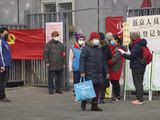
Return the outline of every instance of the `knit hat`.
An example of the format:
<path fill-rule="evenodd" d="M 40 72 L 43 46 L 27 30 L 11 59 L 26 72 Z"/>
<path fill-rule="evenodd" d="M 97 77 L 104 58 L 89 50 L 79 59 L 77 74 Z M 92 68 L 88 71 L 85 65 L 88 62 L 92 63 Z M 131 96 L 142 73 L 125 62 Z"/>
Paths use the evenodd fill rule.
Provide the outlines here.
<path fill-rule="evenodd" d="M 54 37 L 59 36 L 59 35 L 58 31 L 53 31 L 55 32 L 52 32 L 51 36 Z"/>
<path fill-rule="evenodd" d="M 90 36 L 90 40 L 97 38 L 100 38 L 100 35 L 96 32 L 91 32 Z"/>
<path fill-rule="evenodd" d="M 113 35 L 111 32 L 107 32 L 105 37 L 107 38 L 105 39 L 108 39 L 114 36 Z"/>
<path fill-rule="evenodd" d="M 80 38 L 86 39 L 85 38 L 82 34 L 75 32 L 75 38 L 77 42 Z"/>
<path fill-rule="evenodd" d="M 100 37 L 100 40 L 105 40 L 105 34 L 102 32 L 99 33 Z"/>

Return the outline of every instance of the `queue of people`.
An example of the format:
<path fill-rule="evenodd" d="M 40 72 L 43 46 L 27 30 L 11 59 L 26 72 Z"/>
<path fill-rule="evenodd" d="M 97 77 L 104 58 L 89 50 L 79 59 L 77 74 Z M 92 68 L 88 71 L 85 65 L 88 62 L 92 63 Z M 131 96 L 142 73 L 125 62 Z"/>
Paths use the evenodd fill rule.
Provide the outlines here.
<path fill-rule="evenodd" d="M 104 104 L 106 102 L 104 101 L 106 89 L 111 83 L 113 87 L 113 93 L 112 101 L 117 103 L 120 99 L 120 84 L 119 82 L 123 67 L 124 59 L 130 60 L 130 67 L 132 71 L 133 80 L 136 91 L 136 100 L 132 101 L 132 104 L 136 104 L 139 105 L 143 104 L 143 78 L 146 66 L 146 64 L 142 64 L 140 60 L 143 58 L 143 51 L 142 47 L 146 47 L 147 43 L 146 39 L 141 39 L 137 32 L 133 32 L 130 34 L 131 42 L 129 46 L 130 54 L 127 54 L 124 46 L 122 45 L 123 41 L 118 35 L 114 35 L 110 32 L 105 34 L 103 33 L 91 32 L 88 39 L 81 33 L 75 33 L 75 43 L 71 47 L 73 55 L 72 67 L 73 73 L 73 83 L 76 84 L 80 82 L 80 78 L 84 76 L 86 80 L 92 80 L 93 85 L 95 93 L 96 93 L 96 97 L 91 100 L 91 111 L 102 111 L 102 109 L 98 107 L 98 103 Z M 44 51 L 44 57 L 46 64 L 47 69 L 48 67 L 48 91 L 50 95 L 55 94 L 53 93 L 63 94 L 63 88 L 64 82 L 62 78 L 63 71 L 65 66 L 65 49 L 63 44 L 60 39 L 60 34 L 56 31 L 51 34 L 52 38 L 46 45 Z M 5 90 L 6 84 L 8 77 L 9 72 L 8 72 L 11 65 L 11 56 L 9 47 L 7 42 L 8 32 L 8 28 L 1 28 L 0 31 L 0 101 L 9 102 L 11 101 L 6 97 Z M 87 101 L 81 101 L 81 109 L 86 110 Z"/>
<path fill-rule="evenodd" d="M 126 52 L 126 48 L 121 44 L 123 44 L 123 40 L 119 38 L 119 36 L 118 35 L 114 35 L 110 32 L 105 34 L 103 33 L 91 32 L 91 33 L 88 40 L 85 39 L 84 35 L 80 34 L 79 37 L 81 36 L 83 39 L 83 45 L 79 45 L 77 37 L 76 37 L 78 33 L 75 34 L 75 37 L 76 41 L 74 47 L 72 47 L 73 55 L 73 59 L 72 64 L 74 79 L 74 84 L 75 84 L 80 81 L 80 77 L 84 77 L 89 80 L 92 80 L 94 88 L 96 95 L 96 97 L 91 100 L 91 111 L 102 111 L 102 109 L 98 107 L 98 103 L 105 104 L 105 101 L 104 101 L 106 89 L 110 84 L 111 83 L 113 87 L 113 92 L 112 101 L 117 103 L 120 99 L 120 82 L 119 82 L 122 72 L 124 64 L 124 59 L 128 59 L 132 61 L 130 63 L 130 67 L 132 70 L 132 74 L 134 83 L 136 90 L 137 96 L 136 100 L 132 101 L 132 104 L 140 105 L 143 104 L 143 78 L 146 66 L 142 65 L 138 60 L 140 56 L 142 58 L 143 51 L 140 46 L 146 46 L 146 40 L 142 39 L 138 35 L 138 33 L 134 32 L 131 33 L 131 38 L 132 42 L 130 44 L 130 50 L 131 54 L 129 56 Z M 86 107 L 87 101 L 82 101 L 81 104 L 81 109 L 85 111 Z M 75 67 L 77 67 L 78 77 L 75 77 Z M 80 47 L 76 47 L 77 43 Z M 74 51 L 79 51 L 78 54 Z"/>

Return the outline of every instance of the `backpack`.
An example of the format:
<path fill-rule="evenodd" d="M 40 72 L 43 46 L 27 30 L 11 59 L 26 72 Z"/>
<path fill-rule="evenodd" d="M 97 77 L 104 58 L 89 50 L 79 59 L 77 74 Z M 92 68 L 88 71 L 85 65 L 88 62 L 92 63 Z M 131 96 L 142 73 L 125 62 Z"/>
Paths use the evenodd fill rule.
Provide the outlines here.
<path fill-rule="evenodd" d="M 152 53 L 151 53 L 149 48 L 146 46 L 145 48 L 144 46 L 142 47 L 143 51 L 143 58 L 145 62 L 146 66 L 147 65 L 152 61 Z"/>

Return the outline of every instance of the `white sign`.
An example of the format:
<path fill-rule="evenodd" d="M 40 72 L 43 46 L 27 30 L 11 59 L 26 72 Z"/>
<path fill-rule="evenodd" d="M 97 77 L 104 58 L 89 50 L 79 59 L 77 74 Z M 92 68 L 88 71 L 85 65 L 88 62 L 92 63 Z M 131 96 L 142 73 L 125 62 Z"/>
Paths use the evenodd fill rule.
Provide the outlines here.
<path fill-rule="evenodd" d="M 132 90 L 136 90 L 135 89 L 133 82 L 132 74 L 131 70 L 129 66 L 129 60 L 126 60 L 126 64 L 125 68 L 126 66 L 125 71 L 126 69 L 125 74 L 125 90 L 127 91 L 128 89 L 128 91 Z M 144 76 L 143 86 L 144 90 L 150 90 L 150 78 L 151 68 L 151 64 L 149 64 L 148 66 L 147 64 L 146 70 Z"/>
<path fill-rule="evenodd" d="M 53 33 L 51 32 L 57 31 L 58 31 L 58 32 L 60 35 L 60 40 L 63 44 L 63 22 L 50 22 L 46 23 L 46 28 L 45 26 L 46 30 L 45 28 L 46 32 L 46 43 L 50 40 L 52 39 L 51 34 Z"/>
<path fill-rule="evenodd" d="M 160 62 L 159 64 L 160 60 L 160 52 L 154 52 L 153 56 L 153 60 L 152 73 L 151 86 L 151 90 L 154 91 L 159 91 L 160 89 Z"/>
<path fill-rule="evenodd" d="M 141 36 L 141 38 L 145 38 L 147 40 L 149 48 L 153 51 L 158 50 L 160 50 L 160 23 L 160 15 L 153 15 L 149 16 L 145 16 L 133 17 L 128 17 L 127 20 L 128 24 L 129 22 L 130 27 L 130 31 L 139 32 Z"/>

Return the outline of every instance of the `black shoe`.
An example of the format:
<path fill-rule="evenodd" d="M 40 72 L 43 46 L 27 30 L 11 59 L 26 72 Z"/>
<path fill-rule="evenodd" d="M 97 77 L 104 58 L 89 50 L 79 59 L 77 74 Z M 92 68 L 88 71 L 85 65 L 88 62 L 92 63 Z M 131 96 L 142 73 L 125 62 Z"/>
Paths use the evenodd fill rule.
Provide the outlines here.
<path fill-rule="evenodd" d="M 120 100 L 120 96 L 117 96 L 117 99 Z"/>
<path fill-rule="evenodd" d="M 51 95 L 55 93 L 52 91 L 53 92 L 49 91 L 50 96 Z"/>
<path fill-rule="evenodd" d="M 112 102 L 118 102 L 119 100 L 117 97 L 113 97 L 112 100 Z"/>
<path fill-rule="evenodd" d="M 101 104 L 105 104 L 104 100 L 100 99 L 99 103 Z"/>
<path fill-rule="evenodd" d="M 56 91 L 56 93 L 60 94 L 64 94 L 63 93 L 62 91 Z"/>
<path fill-rule="evenodd" d="M 2 98 L 4 99 L 0 99 L 0 102 L 10 102 L 12 101 L 6 98 Z"/>
<path fill-rule="evenodd" d="M 54 90 L 53 89 L 49 89 L 49 93 L 50 95 L 54 94 Z"/>

